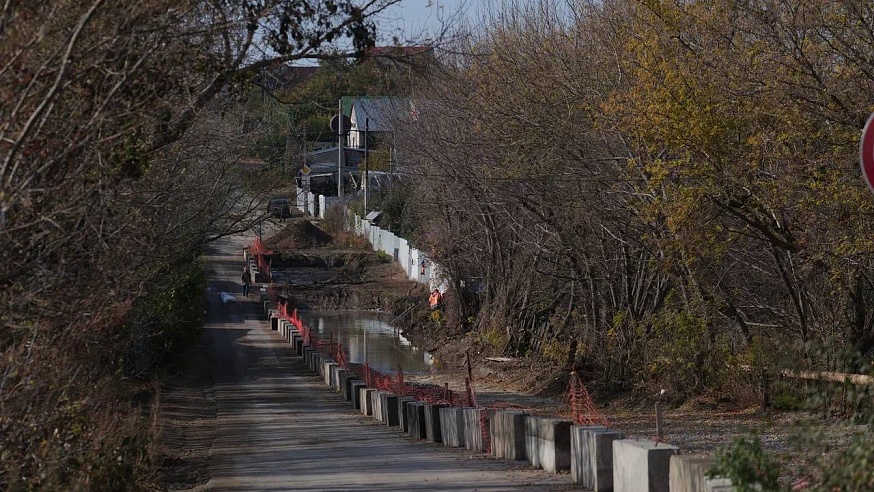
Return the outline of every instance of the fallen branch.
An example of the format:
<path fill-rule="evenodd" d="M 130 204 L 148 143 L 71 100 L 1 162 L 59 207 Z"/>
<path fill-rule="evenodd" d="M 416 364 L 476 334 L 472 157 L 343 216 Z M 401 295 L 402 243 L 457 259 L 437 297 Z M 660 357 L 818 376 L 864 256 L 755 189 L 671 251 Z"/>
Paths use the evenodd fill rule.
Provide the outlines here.
<path fill-rule="evenodd" d="M 874 386 L 874 377 L 868 375 L 852 374 L 822 371 L 796 371 L 785 369 L 780 374 L 784 377 L 809 380 L 826 381 L 840 383 L 849 383 L 857 385 L 865 385 Z"/>

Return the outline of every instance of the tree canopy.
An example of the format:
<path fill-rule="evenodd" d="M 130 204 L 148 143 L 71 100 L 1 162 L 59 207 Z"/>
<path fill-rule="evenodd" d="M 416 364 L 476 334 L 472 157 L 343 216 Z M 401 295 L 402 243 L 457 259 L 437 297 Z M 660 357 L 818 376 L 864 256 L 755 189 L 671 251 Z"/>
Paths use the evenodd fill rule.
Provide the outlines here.
<path fill-rule="evenodd" d="M 796 1 L 743 2 L 627 1 L 604 2 L 511 4 L 457 50 L 440 72 L 415 94 L 421 113 L 416 124 L 402 126 L 399 141 L 421 183 L 412 205 L 419 209 L 418 239 L 449 272 L 457 298 L 455 325 L 479 332 L 496 352 L 537 355 L 560 366 L 585 368 L 597 380 L 634 382 L 684 395 L 727 391 L 737 387 L 738 367 L 771 368 L 797 364 L 821 370 L 869 371 L 874 342 L 873 243 L 865 225 L 874 210 L 874 202 L 858 173 L 858 137 L 872 108 L 874 11 L 856 2 Z M 486 286 L 471 298 L 467 286 Z"/>

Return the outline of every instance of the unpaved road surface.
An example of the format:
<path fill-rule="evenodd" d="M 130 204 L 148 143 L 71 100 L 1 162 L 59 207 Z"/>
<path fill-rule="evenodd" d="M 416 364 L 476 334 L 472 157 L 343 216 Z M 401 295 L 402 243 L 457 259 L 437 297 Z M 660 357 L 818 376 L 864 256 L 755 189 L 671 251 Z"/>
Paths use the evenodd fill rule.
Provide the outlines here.
<path fill-rule="evenodd" d="M 345 491 L 572 490 L 570 475 L 553 475 L 529 468 L 522 462 L 513 463 L 462 450 L 445 448 L 439 445 L 415 440 L 359 414 L 307 370 L 278 333 L 270 331 L 255 292 L 247 299 L 240 294 L 239 274 L 243 266 L 242 254 L 243 236 L 219 241 L 206 253 L 210 312 L 202 349 L 192 356 L 192 369 L 166 388 L 162 398 L 163 441 L 165 445 L 168 487 L 178 490 L 254 491 L 317 490 Z M 234 293 L 237 305 L 223 305 L 220 292 Z"/>

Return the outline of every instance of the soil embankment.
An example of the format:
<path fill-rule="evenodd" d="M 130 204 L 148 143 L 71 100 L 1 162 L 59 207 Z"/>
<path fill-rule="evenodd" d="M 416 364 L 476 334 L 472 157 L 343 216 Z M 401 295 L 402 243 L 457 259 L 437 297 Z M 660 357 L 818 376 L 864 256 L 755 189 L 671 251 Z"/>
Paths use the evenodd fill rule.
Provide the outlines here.
<path fill-rule="evenodd" d="M 425 295 L 425 287 L 409 280 L 401 268 L 385 255 L 372 251 L 364 240 L 344 233 L 333 237 L 305 218 L 296 218 L 291 220 L 273 236 L 265 240 L 265 246 L 274 252 L 269 258 L 272 274 L 282 296 L 288 299 L 293 307 L 322 311 L 333 310 L 361 310 L 394 312 L 421 301 Z"/>

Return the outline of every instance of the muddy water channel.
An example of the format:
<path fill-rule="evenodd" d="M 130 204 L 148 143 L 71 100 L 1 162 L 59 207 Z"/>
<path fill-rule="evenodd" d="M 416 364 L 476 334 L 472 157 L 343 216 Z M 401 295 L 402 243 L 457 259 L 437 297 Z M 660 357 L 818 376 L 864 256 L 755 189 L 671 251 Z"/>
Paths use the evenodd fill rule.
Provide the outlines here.
<path fill-rule="evenodd" d="M 371 368 L 384 373 L 394 373 L 399 365 L 405 373 L 420 373 L 433 369 L 434 359 L 431 354 L 414 346 L 390 324 L 391 317 L 380 313 L 361 311 L 324 312 L 311 311 L 301 313 L 302 319 L 322 341 L 334 340 L 341 343 L 349 362 L 361 364 L 368 363 Z"/>

